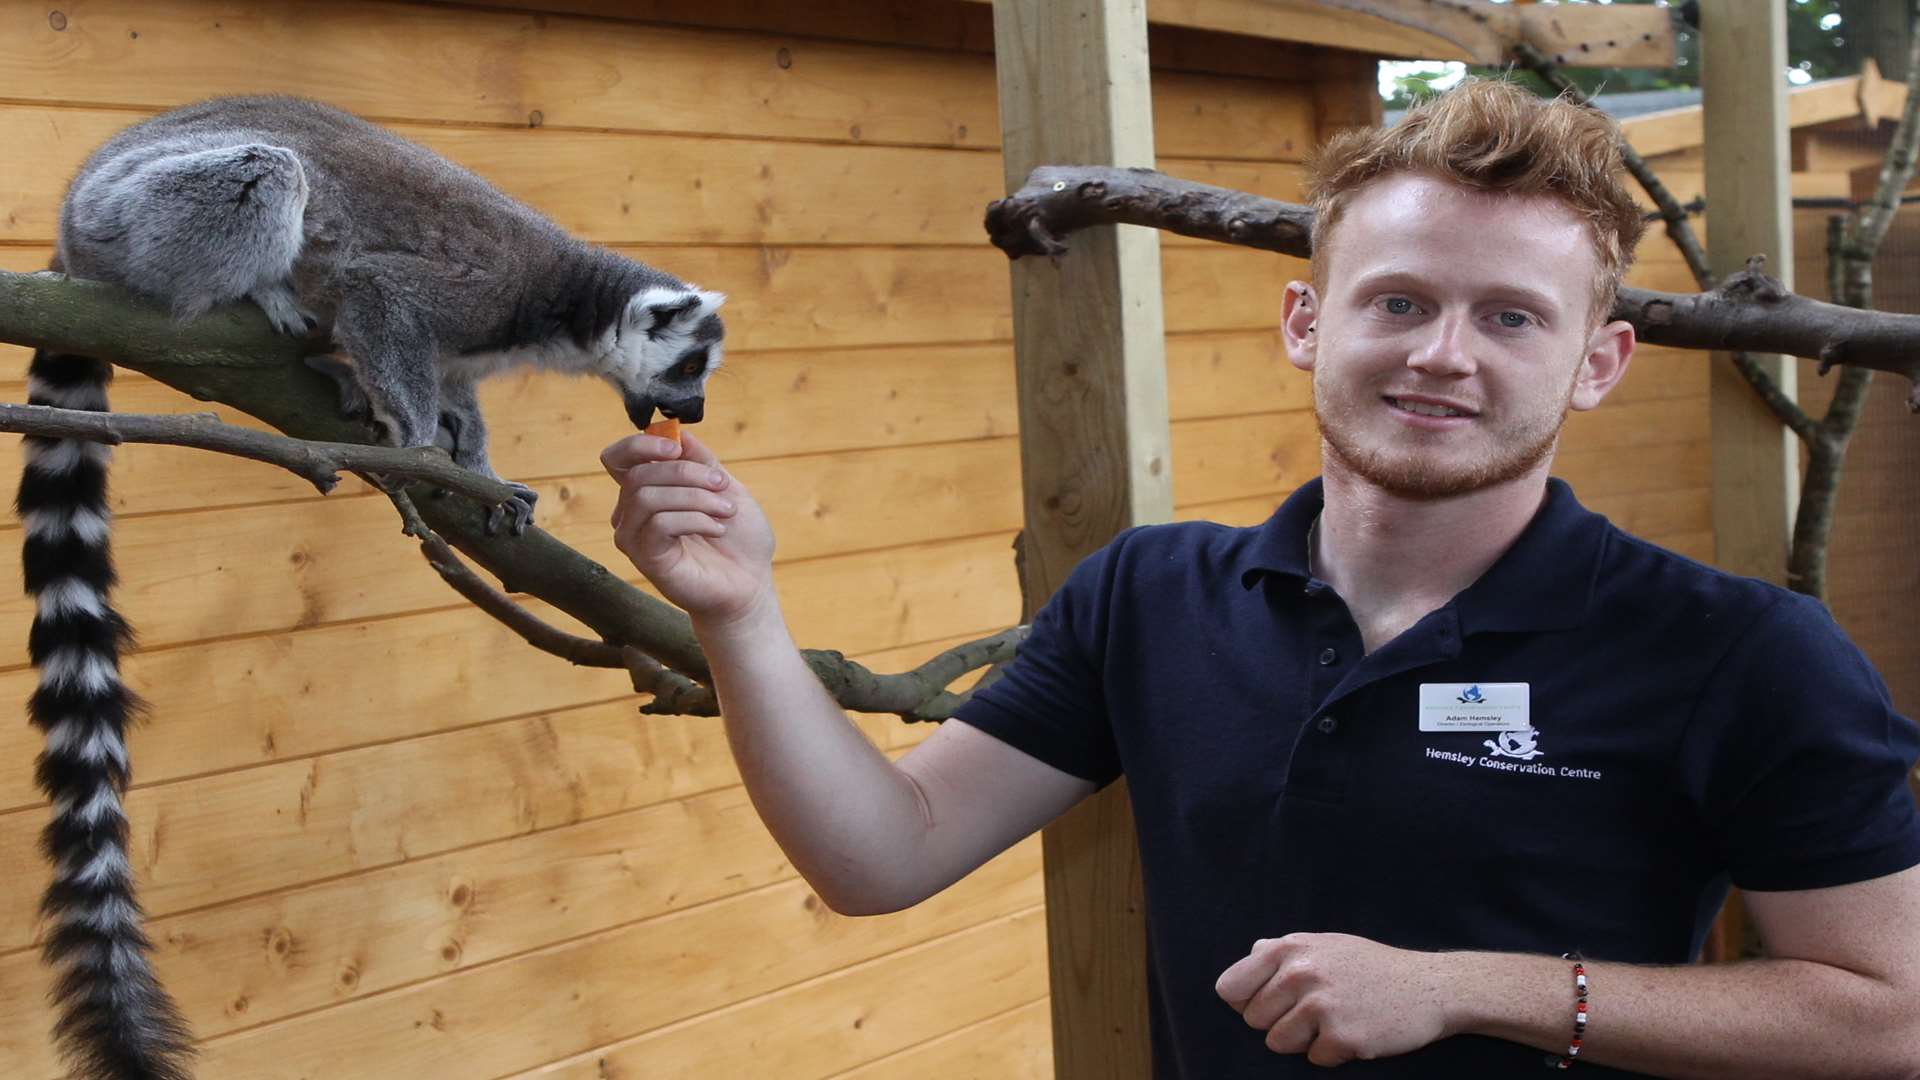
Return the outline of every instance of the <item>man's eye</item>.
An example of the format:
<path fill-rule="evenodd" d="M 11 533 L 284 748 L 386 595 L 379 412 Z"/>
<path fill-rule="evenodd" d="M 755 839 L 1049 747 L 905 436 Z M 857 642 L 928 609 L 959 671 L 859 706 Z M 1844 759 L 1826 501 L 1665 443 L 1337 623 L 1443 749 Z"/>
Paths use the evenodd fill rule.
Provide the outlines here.
<path fill-rule="evenodd" d="M 1398 315 L 1409 314 L 1417 310 L 1413 302 L 1403 297 L 1394 297 L 1384 300 L 1384 306 L 1389 313 Z"/>
<path fill-rule="evenodd" d="M 1514 329 L 1523 328 L 1531 324 L 1531 319 L 1523 313 L 1515 311 L 1502 311 L 1497 317 L 1500 325 L 1505 328 Z"/>

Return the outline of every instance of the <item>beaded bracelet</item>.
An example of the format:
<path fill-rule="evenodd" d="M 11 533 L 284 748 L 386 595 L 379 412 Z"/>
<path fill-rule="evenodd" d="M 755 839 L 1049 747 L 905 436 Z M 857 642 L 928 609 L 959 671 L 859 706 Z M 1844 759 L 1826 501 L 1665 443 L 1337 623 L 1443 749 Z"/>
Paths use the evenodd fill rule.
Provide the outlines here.
<path fill-rule="evenodd" d="M 1547 1060 L 1549 1064 L 1560 1069 L 1570 1068 L 1581 1051 L 1588 1018 L 1588 983 L 1582 956 L 1576 951 L 1562 954 L 1562 959 L 1571 962 L 1576 998 L 1573 1032 L 1567 1052 L 1564 1056 L 1550 1055 Z"/>

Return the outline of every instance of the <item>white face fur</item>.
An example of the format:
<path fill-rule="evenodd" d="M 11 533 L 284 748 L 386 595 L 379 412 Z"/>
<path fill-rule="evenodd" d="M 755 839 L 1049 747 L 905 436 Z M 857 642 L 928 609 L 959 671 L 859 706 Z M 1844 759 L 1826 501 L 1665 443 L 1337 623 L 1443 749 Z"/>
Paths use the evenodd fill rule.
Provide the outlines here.
<path fill-rule="evenodd" d="M 602 359 L 604 373 L 621 390 L 631 415 L 656 408 L 671 415 L 685 412 L 691 402 L 702 401 L 707 380 L 720 365 L 724 348 L 719 321 L 711 318 L 725 301 L 724 294 L 696 289 L 651 288 L 635 295 L 630 301 Z M 643 423 L 639 415 L 632 415 L 637 426 Z"/>

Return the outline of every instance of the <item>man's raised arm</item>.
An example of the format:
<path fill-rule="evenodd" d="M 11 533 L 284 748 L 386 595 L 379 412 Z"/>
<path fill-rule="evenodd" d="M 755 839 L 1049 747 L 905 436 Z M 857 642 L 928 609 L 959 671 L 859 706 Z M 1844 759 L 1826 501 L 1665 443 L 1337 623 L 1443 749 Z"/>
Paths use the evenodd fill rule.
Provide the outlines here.
<path fill-rule="evenodd" d="M 688 612 L 711 669 L 732 751 L 755 807 L 784 853 L 828 905 L 844 914 L 870 914 L 901 909 L 937 892 L 1058 815 L 1095 789 L 1092 783 L 1062 772 L 962 722 L 950 721 L 896 764 L 874 747 L 823 689 L 797 650 L 782 616 L 770 574 L 774 536 L 753 497 L 693 435 L 681 442 L 635 434 L 608 447 L 602 463 L 622 488 L 613 517 L 616 545 L 667 599 Z"/>

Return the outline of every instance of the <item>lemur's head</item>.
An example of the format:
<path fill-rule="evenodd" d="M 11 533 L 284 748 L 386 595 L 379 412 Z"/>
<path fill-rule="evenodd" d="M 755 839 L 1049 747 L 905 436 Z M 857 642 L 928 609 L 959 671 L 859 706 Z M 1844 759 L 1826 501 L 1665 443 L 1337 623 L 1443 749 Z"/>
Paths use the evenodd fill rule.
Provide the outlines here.
<path fill-rule="evenodd" d="M 716 313 L 726 296 L 697 289 L 653 287 L 634 294 L 616 326 L 613 345 L 605 360 L 607 377 L 621 390 L 628 415 L 638 429 L 652 422 L 654 411 L 688 424 L 702 419 L 706 379 L 721 365 L 724 325 Z"/>

